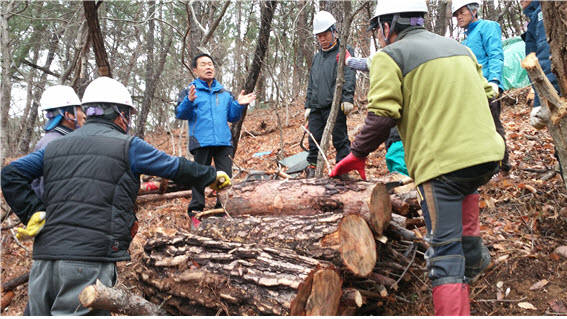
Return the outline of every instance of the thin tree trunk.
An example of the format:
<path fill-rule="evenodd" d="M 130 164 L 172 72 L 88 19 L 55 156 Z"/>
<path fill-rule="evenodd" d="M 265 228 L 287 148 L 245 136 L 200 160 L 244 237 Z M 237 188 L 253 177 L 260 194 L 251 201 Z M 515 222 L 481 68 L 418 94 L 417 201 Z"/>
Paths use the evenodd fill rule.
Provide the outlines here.
<path fill-rule="evenodd" d="M 154 17 L 156 10 L 156 1 L 149 1 L 147 4 L 149 5 L 148 14 L 148 30 L 145 37 L 146 53 L 145 78 L 145 87 L 142 105 L 137 118 L 136 129 L 136 135 L 143 139 L 144 136 L 145 126 L 150 107 L 151 107 L 152 99 L 155 88 L 154 75 L 154 62 L 155 22 Z"/>
<path fill-rule="evenodd" d="M 95 1 L 84 1 L 83 3 L 85 16 L 89 28 L 89 32 L 92 42 L 99 76 L 103 76 L 112 77 L 112 74 L 105 47 L 104 42 L 104 38 L 102 34 L 99 22 L 97 10 L 101 2 L 95 5 Z"/>
<path fill-rule="evenodd" d="M 254 89 L 268 48 L 269 39 L 271 28 L 272 19 L 277 5 L 277 1 L 267 1 L 265 2 L 261 2 L 262 9 L 261 10 L 261 22 L 258 39 L 253 59 L 248 76 L 245 83 L 244 88 L 245 93 L 251 93 Z M 244 106 L 240 120 L 232 125 L 231 131 L 233 146 L 233 157 L 237 151 L 242 125 L 247 113 L 247 106 Z"/>
<path fill-rule="evenodd" d="M 0 20 L 0 46 L 2 74 L 2 81 L 0 81 L 0 144 L 0 165 L 3 166 L 4 158 L 6 157 L 9 146 L 8 121 L 10 106 L 11 89 L 12 85 L 10 68 L 12 61 L 11 42 L 9 28 L 9 20 L 13 11 L 18 1 L 10 1 L 1 3 Z"/>

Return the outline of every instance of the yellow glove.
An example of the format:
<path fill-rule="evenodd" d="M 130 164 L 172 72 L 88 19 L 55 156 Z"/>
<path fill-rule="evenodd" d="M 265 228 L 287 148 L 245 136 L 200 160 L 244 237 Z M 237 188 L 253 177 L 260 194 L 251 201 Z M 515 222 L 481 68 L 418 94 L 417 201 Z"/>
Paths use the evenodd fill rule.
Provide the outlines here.
<path fill-rule="evenodd" d="M 16 234 L 17 239 L 22 240 L 26 240 L 30 239 L 34 237 L 41 231 L 45 224 L 45 220 L 46 212 L 44 211 L 39 211 L 34 213 L 28 222 L 25 229 L 20 227 L 16 228 L 17 236 Z"/>
<path fill-rule="evenodd" d="M 222 190 L 223 189 L 231 185 L 231 180 L 229 176 L 223 171 L 217 171 L 217 175 L 216 179 L 213 183 L 209 185 L 209 187 L 216 191 Z"/>
<path fill-rule="evenodd" d="M 354 106 L 352 103 L 348 102 L 342 102 L 341 106 L 341 110 L 343 111 L 345 115 L 347 115 L 353 110 Z"/>

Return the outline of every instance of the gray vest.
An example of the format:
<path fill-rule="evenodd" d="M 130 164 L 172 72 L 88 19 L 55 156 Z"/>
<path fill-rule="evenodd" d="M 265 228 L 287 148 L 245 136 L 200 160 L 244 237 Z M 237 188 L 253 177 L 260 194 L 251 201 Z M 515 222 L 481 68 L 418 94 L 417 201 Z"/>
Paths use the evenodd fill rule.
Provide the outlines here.
<path fill-rule="evenodd" d="M 35 239 L 33 259 L 63 259 L 110 262 L 114 261 L 129 260 L 128 248 L 131 241 L 130 229 L 136 220 L 134 209 L 140 178 L 131 172 L 129 160 L 129 148 L 132 137 L 124 134 L 118 126 L 106 121 L 90 119 L 86 125 L 70 134 L 54 141 L 47 145 L 44 155 L 44 175 L 46 213 L 46 226 Z"/>

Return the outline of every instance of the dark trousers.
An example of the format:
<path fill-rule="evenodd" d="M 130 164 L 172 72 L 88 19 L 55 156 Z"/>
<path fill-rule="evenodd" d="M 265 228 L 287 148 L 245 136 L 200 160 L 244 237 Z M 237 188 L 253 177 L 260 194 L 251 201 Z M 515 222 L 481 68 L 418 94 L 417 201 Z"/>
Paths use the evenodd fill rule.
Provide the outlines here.
<path fill-rule="evenodd" d="M 503 139 L 505 144 L 505 150 L 504 157 L 502 161 L 502 168 L 505 170 L 509 170 L 509 159 L 508 148 L 506 144 L 506 135 L 505 130 L 502 124 L 500 119 L 501 109 L 501 104 L 499 99 L 489 99 L 489 105 L 490 109 L 496 129 L 496 130 Z"/>
<path fill-rule="evenodd" d="M 213 159 L 214 161 L 214 166 L 217 171 L 223 171 L 227 173 L 229 177 L 232 177 L 232 162 L 233 146 L 211 146 L 209 147 L 203 147 L 192 150 L 191 153 L 194 157 L 194 161 L 200 164 L 210 165 Z M 205 206 L 204 187 L 194 187 L 192 189 L 192 198 L 188 208 L 189 215 L 193 215 L 193 211 L 202 211 Z M 217 203 L 215 207 L 220 207 L 220 203 L 217 197 Z"/>
<path fill-rule="evenodd" d="M 339 109 L 332 135 L 332 139 L 333 145 L 337 151 L 336 158 L 337 163 L 344 158 L 350 153 L 350 142 L 348 138 L 346 115 Z M 308 129 L 314 137 L 318 144 L 320 144 L 325 126 L 330 113 L 330 108 L 323 109 L 313 108 L 309 115 Z M 310 164 L 316 164 L 319 151 L 313 140 L 309 137 L 309 152 L 307 160 Z"/>
<path fill-rule="evenodd" d="M 442 175 L 418 185 L 418 191 L 427 231 L 425 239 L 431 245 L 424 256 L 427 262 L 428 274 L 433 287 L 445 284 L 460 283 L 465 283 L 465 265 L 467 256 L 470 252 L 464 251 L 462 242 L 463 232 L 463 204 L 466 197 L 476 192 L 478 187 L 488 182 L 493 175 L 499 170 L 496 162 L 491 162 L 463 169 Z"/>

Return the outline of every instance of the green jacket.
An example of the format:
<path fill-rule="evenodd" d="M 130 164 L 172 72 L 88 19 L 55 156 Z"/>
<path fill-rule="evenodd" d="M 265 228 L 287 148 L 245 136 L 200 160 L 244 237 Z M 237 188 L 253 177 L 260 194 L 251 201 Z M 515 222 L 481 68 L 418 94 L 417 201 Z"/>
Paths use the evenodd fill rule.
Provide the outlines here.
<path fill-rule="evenodd" d="M 504 153 L 504 141 L 497 132 L 490 112 L 487 97 L 492 97 L 493 91 L 483 76 L 481 67 L 469 49 L 453 40 L 439 36 L 426 30 L 422 27 L 411 27 L 400 33 L 396 42 L 387 46 L 380 52 L 373 56 L 370 69 L 370 86 L 368 94 L 368 110 L 378 116 L 389 117 L 396 121 L 405 149 L 405 159 L 410 175 L 418 185 L 435 177 L 457 170 L 482 163 L 502 160 Z"/>

